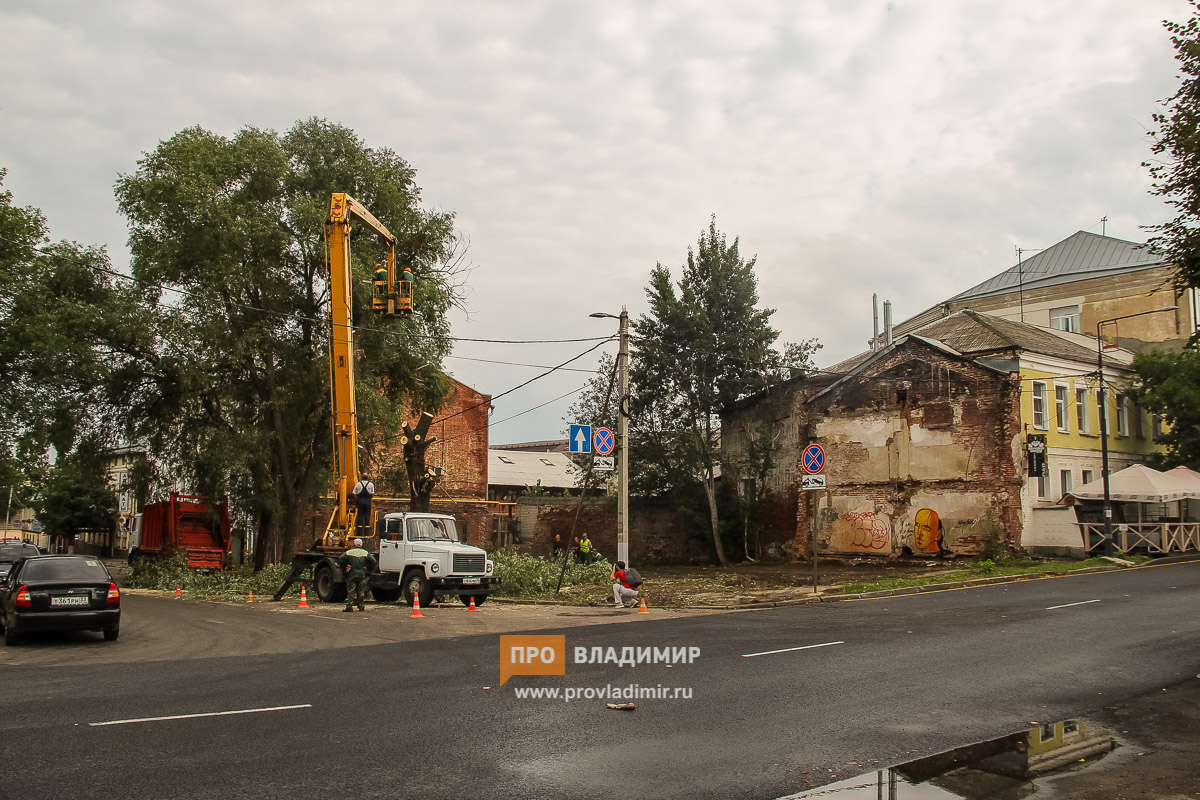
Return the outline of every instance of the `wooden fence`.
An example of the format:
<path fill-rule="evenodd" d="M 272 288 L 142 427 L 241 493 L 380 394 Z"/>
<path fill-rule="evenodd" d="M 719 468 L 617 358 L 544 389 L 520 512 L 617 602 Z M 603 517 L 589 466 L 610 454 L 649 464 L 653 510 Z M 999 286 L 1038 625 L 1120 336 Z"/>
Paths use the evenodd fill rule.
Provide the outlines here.
<path fill-rule="evenodd" d="M 1113 545 L 1116 550 L 1123 552 L 1138 550 L 1151 553 L 1167 553 L 1200 550 L 1200 522 L 1166 522 L 1154 523 L 1112 524 Z M 1104 552 L 1104 525 L 1100 523 L 1077 523 L 1080 529 L 1085 551 L 1089 555 Z"/>

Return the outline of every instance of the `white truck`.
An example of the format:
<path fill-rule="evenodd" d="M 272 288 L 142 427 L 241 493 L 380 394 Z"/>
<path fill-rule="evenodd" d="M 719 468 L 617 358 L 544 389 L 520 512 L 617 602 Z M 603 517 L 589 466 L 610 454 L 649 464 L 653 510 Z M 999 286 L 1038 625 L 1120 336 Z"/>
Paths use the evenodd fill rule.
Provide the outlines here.
<path fill-rule="evenodd" d="M 485 549 L 461 543 L 455 518 L 449 515 L 423 512 L 393 512 L 376 521 L 378 534 L 365 543 L 367 548 L 374 551 L 378 561 L 377 569 L 368 576 L 368 585 L 376 602 L 391 603 L 403 596 L 405 603 L 411 605 L 415 596 L 426 607 L 437 596 L 456 596 L 467 606 L 473 598 L 477 606 L 483 603 L 499 580 L 494 574 L 494 563 L 488 558 Z M 322 602 L 340 602 L 346 597 L 345 573 L 339 566 L 337 553 L 309 551 L 295 554 L 288 578 L 275 596 L 279 600 L 290 586 L 311 568 L 313 572 L 311 587 Z"/>

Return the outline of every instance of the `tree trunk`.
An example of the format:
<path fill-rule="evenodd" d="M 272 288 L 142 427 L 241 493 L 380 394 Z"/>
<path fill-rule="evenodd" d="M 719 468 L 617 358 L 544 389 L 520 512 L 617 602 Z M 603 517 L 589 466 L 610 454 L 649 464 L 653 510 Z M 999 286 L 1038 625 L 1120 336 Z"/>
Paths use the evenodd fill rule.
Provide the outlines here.
<path fill-rule="evenodd" d="M 718 561 L 721 566 L 729 566 L 724 553 L 719 531 L 718 513 L 715 492 L 715 482 L 711 470 L 707 470 L 704 480 L 704 487 L 709 506 L 713 541 Z"/>

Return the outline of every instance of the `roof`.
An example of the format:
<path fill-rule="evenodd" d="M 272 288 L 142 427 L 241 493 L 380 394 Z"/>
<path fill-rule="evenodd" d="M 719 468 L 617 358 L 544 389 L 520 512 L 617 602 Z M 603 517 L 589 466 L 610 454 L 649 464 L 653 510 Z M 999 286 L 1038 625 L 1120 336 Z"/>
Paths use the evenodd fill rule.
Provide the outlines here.
<path fill-rule="evenodd" d="M 512 450 L 488 449 L 488 486 L 529 486 L 540 485 L 546 488 L 576 488 L 578 471 L 568 454 L 551 452 L 527 452 Z"/>
<path fill-rule="evenodd" d="M 965 355 L 976 356 L 1016 350 L 1083 362 L 1090 364 L 1096 360 L 1095 340 L 1085 336 L 1020 322 L 969 310 L 962 310 L 921 328 L 919 334 L 922 338 L 935 339 Z M 1131 354 L 1124 350 L 1106 351 L 1105 357 L 1110 363 L 1126 366 L 1131 362 Z"/>
<path fill-rule="evenodd" d="M 1029 257 L 999 274 L 951 298 L 948 302 L 958 302 L 1007 293 L 1022 288 L 1026 290 L 1069 283 L 1081 280 L 1150 268 L 1166 263 L 1162 256 L 1151 251 L 1147 245 L 1113 238 L 1084 231 L 1080 231 L 1066 239 Z"/>
<path fill-rule="evenodd" d="M 565 439 L 547 440 L 506 444 L 489 445 L 489 449 L 531 452 L 569 452 L 569 440 Z"/>

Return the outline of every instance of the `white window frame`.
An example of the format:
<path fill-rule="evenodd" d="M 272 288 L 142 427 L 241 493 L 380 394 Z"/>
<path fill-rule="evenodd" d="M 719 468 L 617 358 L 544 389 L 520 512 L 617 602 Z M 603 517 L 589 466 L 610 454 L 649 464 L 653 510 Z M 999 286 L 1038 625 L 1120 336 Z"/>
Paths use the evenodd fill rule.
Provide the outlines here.
<path fill-rule="evenodd" d="M 1069 411 L 1068 409 L 1070 404 L 1069 389 L 1068 385 L 1056 384 L 1055 389 L 1056 419 L 1057 426 L 1059 431 L 1065 433 L 1069 432 Z"/>
<path fill-rule="evenodd" d="M 1090 483 L 1095 479 L 1093 470 L 1089 469 L 1083 469 L 1081 472 L 1081 486 Z"/>
<path fill-rule="evenodd" d="M 1033 381 L 1031 391 L 1032 399 L 1033 421 L 1033 428 L 1040 430 L 1048 430 L 1047 385 L 1045 381 Z"/>
<path fill-rule="evenodd" d="M 1088 403 L 1089 390 L 1085 387 L 1077 387 L 1075 388 L 1076 410 L 1076 415 L 1079 433 L 1084 434 L 1090 434 L 1090 421 Z"/>
<path fill-rule="evenodd" d="M 1055 308 L 1051 308 L 1049 312 L 1050 318 L 1050 328 L 1058 330 L 1077 333 L 1081 333 L 1080 310 L 1080 305 L 1074 305 Z"/>
<path fill-rule="evenodd" d="M 1072 491 L 1073 487 L 1073 474 L 1071 469 L 1064 469 L 1059 470 L 1060 492 L 1060 497 L 1064 496 Z"/>
<path fill-rule="evenodd" d="M 1119 394 L 1116 398 L 1117 428 L 1117 436 L 1124 437 L 1129 436 L 1129 408 L 1128 397 Z"/>
<path fill-rule="evenodd" d="M 1036 492 L 1038 499 L 1045 500 L 1049 499 L 1050 480 L 1045 474 L 1040 474 L 1036 476 Z"/>

